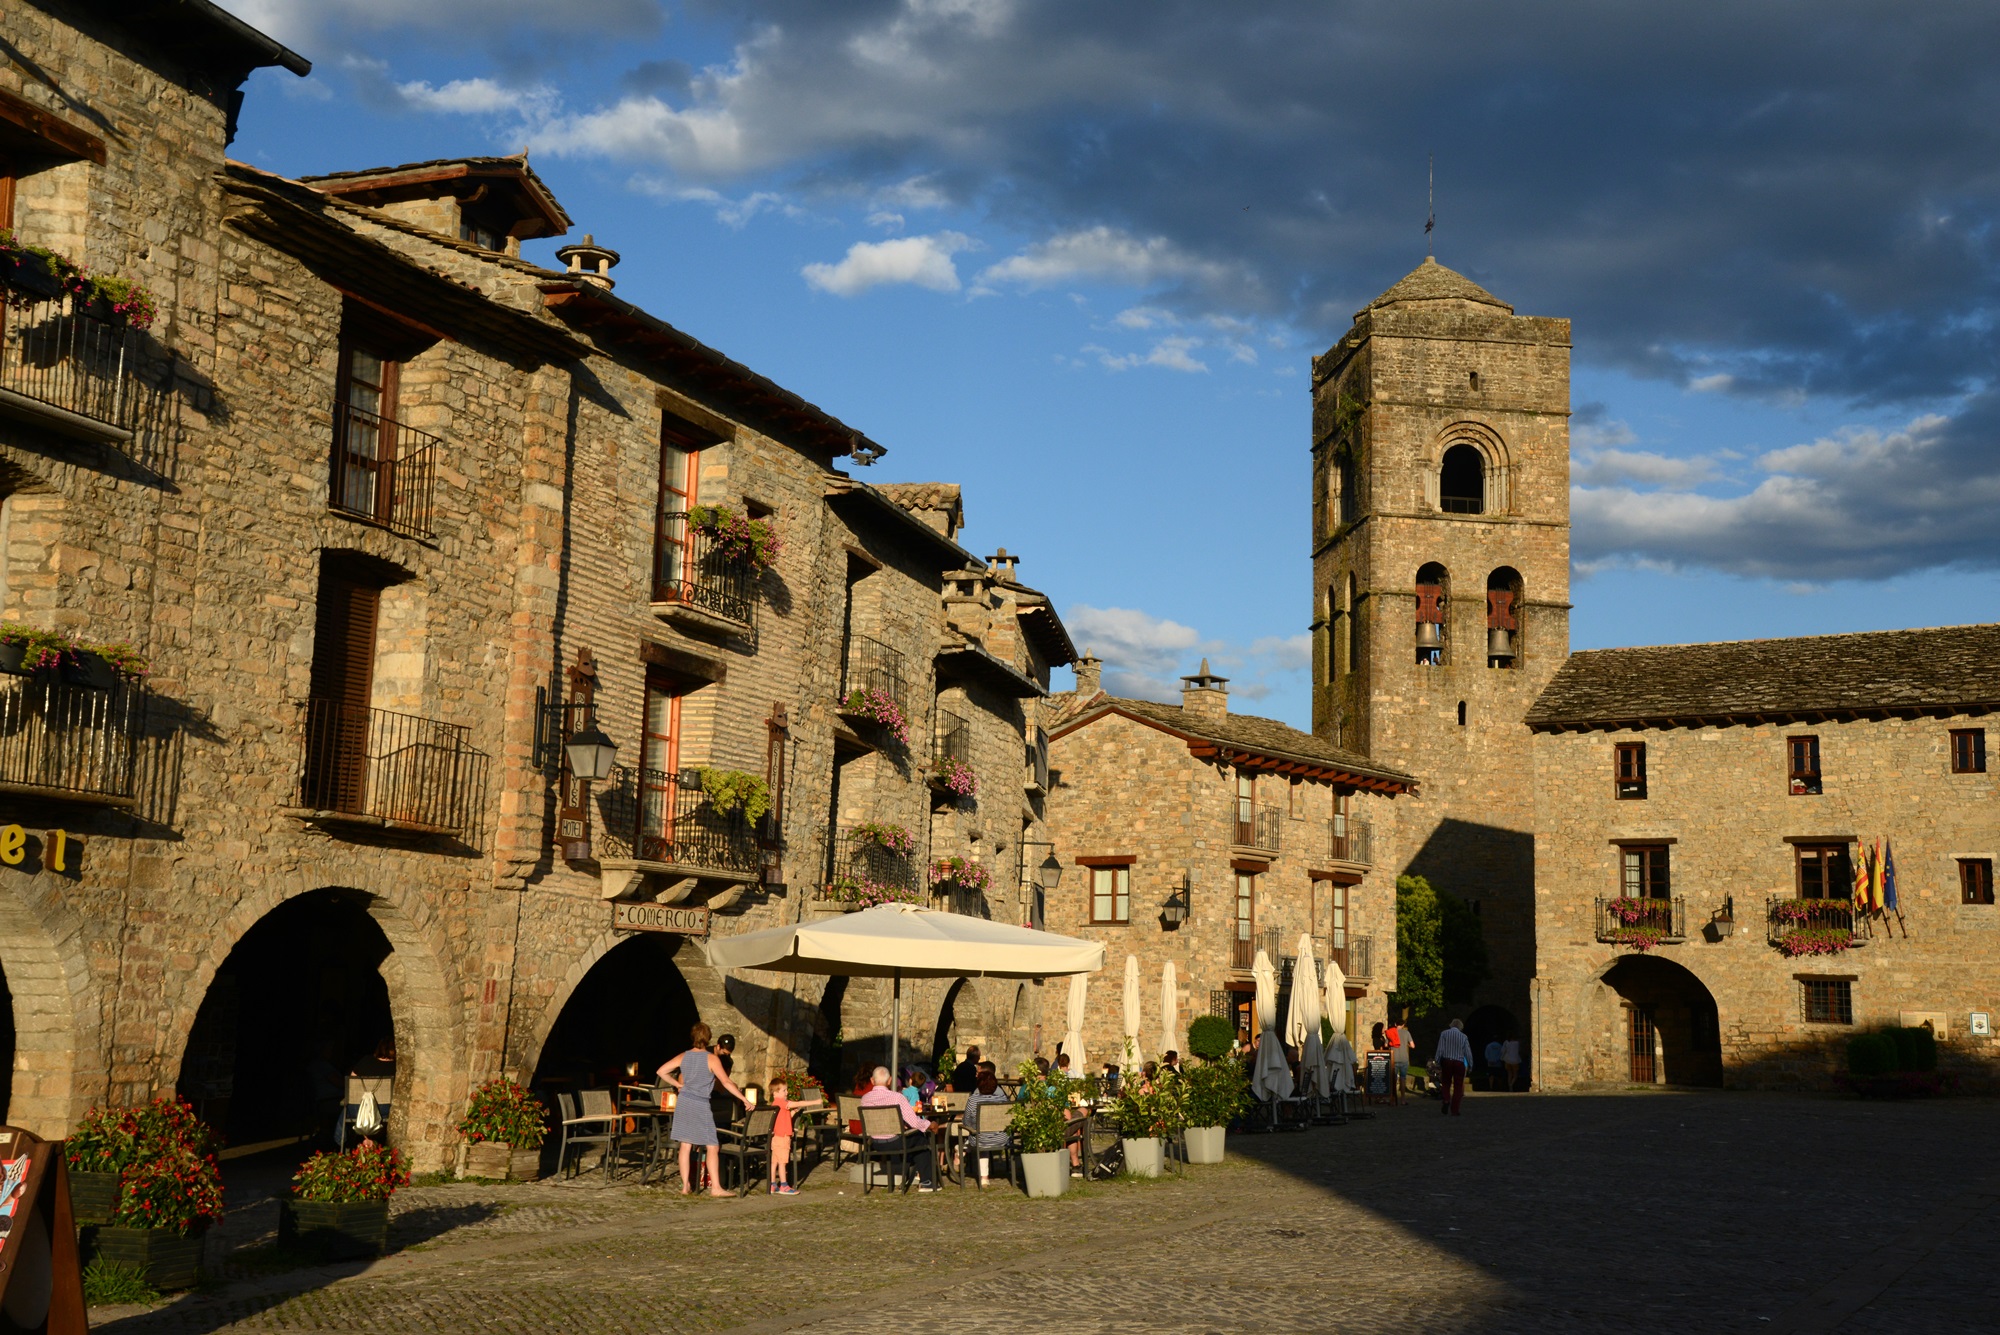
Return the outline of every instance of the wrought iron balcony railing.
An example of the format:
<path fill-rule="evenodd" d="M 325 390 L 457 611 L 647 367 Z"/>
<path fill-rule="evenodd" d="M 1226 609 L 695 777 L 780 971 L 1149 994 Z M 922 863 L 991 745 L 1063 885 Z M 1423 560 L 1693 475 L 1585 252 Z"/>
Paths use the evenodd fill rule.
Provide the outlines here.
<path fill-rule="evenodd" d="M 1661 943 L 1678 943 L 1686 939 L 1684 898 L 1649 898 L 1622 896 L 1596 899 L 1596 939 L 1606 943 L 1639 945 L 1646 947 Z"/>
<path fill-rule="evenodd" d="M 144 725 L 145 699 L 141 692 L 123 684 L 102 690 L 39 675 L 0 677 L 0 791 L 112 805 L 130 805 L 135 797 L 135 760 Z"/>
<path fill-rule="evenodd" d="M 1281 836 L 1285 813 L 1276 803 L 1252 803 L 1249 799 L 1238 798 L 1232 800 L 1232 842 L 1237 845 L 1275 852 L 1281 849 Z"/>
<path fill-rule="evenodd" d="M 900 853 L 857 831 L 842 831 L 838 838 L 827 889 L 827 898 L 855 902 L 879 902 L 894 899 L 914 902 L 929 896 L 920 887 L 917 863 L 912 855 Z"/>
<path fill-rule="evenodd" d="M 483 793 L 487 755 L 471 746 L 467 727 L 387 710 L 357 707 L 334 699 L 314 698 L 306 702 L 299 807 L 318 817 L 351 819 L 424 832 L 461 835 L 477 826 L 477 807 Z"/>
<path fill-rule="evenodd" d="M 879 692 L 907 712 L 903 654 L 885 644 L 866 635 L 853 635 L 849 645 L 841 694 L 844 700 L 856 690 Z"/>
<path fill-rule="evenodd" d="M 673 773 L 648 768 L 620 766 L 607 781 L 593 785 L 602 831 L 602 856 L 676 865 L 734 877 L 755 878 L 761 865 L 758 827 L 746 819 L 740 808 L 726 813 L 717 811 L 694 769 Z"/>
<path fill-rule="evenodd" d="M 750 561 L 730 554 L 715 534 L 695 526 L 686 511 L 663 514 L 658 538 L 653 593 L 654 603 L 675 603 L 746 625 L 751 621 L 757 572 Z"/>
<path fill-rule="evenodd" d="M 1344 942 L 1325 946 L 1326 957 L 1340 966 L 1345 977 L 1352 979 L 1369 979 L 1373 977 L 1372 958 L 1372 935 L 1349 933 L 1344 934 Z"/>
<path fill-rule="evenodd" d="M 68 294 L 43 297 L 10 284 L 9 293 L 26 303 L 0 310 L 0 391 L 67 415 L 115 429 L 91 434 L 115 438 L 128 437 L 140 424 L 150 393 L 136 379 L 144 335 L 121 322 L 99 317 L 89 300 Z"/>
<path fill-rule="evenodd" d="M 1851 942 L 1857 924 L 1854 905 L 1851 899 L 1808 899 L 1783 896 L 1770 896 L 1767 903 L 1767 939 L 1771 945 L 1782 947 L 1787 938 L 1806 932 L 1822 933 L 1836 941 L 1844 937 Z"/>
<path fill-rule="evenodd" d="M 1240 970 L 1253 969 L 1257 950 L 1263 950 L 1275 970 L 1281 968 L 1285 955 L 1282 933 L 1277 929 L 1272 928 L 1254 932 L 1246 939 L 1239 936 L 1232 940 L 1232 954 L 1231 967 Z"/>
<path fill-rule="evenodd" d="M 343 402 L 334 406 L 334 444 L 331 463 L 329 506 L 333 511 L 380 525 L 405 536 L 434 537 L 433 506 L 434 483 L 442 442 L 435 436 Z"/>
<path fill-rule="evenodd" d="M 1372 827 L 1370 822 L 1337 812 L 1329 823 L 1329 857 L 1334 860 L 1372 866 Z"/>
<path fill-rule="evenodd" d="M 940 764 L 948 761 L 969 766 L 971 733 L 967 720 L 956 714 L 941 711 L 939 715 L 934 756 L 934 761 Z"/>

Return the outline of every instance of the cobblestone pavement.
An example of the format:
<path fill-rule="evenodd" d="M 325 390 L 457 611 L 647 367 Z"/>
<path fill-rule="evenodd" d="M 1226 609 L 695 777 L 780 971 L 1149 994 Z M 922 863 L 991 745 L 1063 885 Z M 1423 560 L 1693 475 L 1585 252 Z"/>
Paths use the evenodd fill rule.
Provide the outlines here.
<path fill-rule="evenodd" d="M 824 1169 L 798 1198 L 690 1203 L 663 1190 L 580 1182 L 417 1188 L 397 1196 L 392 1254 L 375 1264 L 288 1271 L 267 1268 L 276 1206 L 245 1191 L 214 1244 L 220 1275 L 203 1290 L 149 1311 L 95 1311 L 93 1326 L 122 1335 L 266 1332 L 827 1332 L 886 1324 L 900 1335 L 1285 1331 L 1951 1332 L 2000 1329 L 2000 1273 L 1990 1259 L 2000 1220 L 2000 1106 L 1981 1100 L 1888 1104 L 1770 1095 L 1713 1093 L 1581 1097 L 1475 1096 L 1455 1121 L 1426 1102 L 1303 1134 L 1231 1138 L 1229 1162 L 1157 1182 L 1100 1182 L 1050 1203 L 999 1190 L 868 1197 Z"/>

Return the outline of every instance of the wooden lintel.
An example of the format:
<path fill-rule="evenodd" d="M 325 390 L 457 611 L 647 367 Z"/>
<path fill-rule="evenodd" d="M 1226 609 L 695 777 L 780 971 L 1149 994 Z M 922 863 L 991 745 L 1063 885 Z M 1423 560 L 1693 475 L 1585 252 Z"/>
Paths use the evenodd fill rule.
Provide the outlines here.
<path fill-rule="evenodd" d="M 60 154 L 86 159 L 101 167 L 107 160 L 104 139 L 72 124 L 65 119 L 11 92 L 0 90 L 0 120 L 17 127 Z"/>

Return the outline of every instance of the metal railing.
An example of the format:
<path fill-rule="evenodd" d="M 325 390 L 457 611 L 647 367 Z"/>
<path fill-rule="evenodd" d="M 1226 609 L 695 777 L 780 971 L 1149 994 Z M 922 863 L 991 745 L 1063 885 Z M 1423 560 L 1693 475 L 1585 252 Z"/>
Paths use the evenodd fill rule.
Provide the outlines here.
<path fill-rule="evenodd" d="M 487 755 L 469 745 L 469 728 L 387 710 L 357 707 L 334 699 L 315 698 L 306 702 L 299 807 L 317 813 L 362 817 L 406 827 L 457 835 L 473 827 L 484 783 Z"/>
<path fill-rule="evenodd" d="M 1596 940 L 1609 943 L 1630 943 L 1638 938 L 1648 944 L 1659 941 L 1676 942 L 1685 940 L 1685 904 L 1682 898 L 1601 897 L 1596 900 Z"/>
<path fill-rule="evenodd" d="M 877 691 L 908 712 L 905 698 L 904 655 L 874 638 L 858 634 L 851 637 L 841 693 L 843 701 L 856 690 Z"/>
<path fill-rule="evenodd" d="M 1368 979 L 1373 977 L 1372 958 L 1372 936 L 1365 934 L 1345 933 L 1344 944 L 1336 945 L 1329 944 L 1324 947 L 1326 958 L 1340 965 L 1343 973 L 1348 979 Z"/>
<path fill-rule="evenodd" d="M 1331 859 L 1372 866 L 1372 827 L 1369 822 L 1343 813 L 1335 813 L 1330 822 L 1328 855 Z"/>
<path fill-rule="evenodd" d="M 58 409 L 126 430 L 136 429 L 146 393 L 132 375 L 138 363 L 143 334 L 124 324 L 95 314 L 91 301 L 66 294 L 35 299 L 31 292 L 9 284 L 9 291 L 29 301 L 0 311 L 0 388 Z"/>
<path fill-rule="evenodd" d="M 709 869 L 741 876 L 756 876 L 761 866 L 758 830 L 739 809 L 726 813 L 717 811 L 701 784 L 698 769 L 671 773 L 646 767 L 615 767 L 610 778 L 593 786 L 603 831 L 602 845 L 604 856 Z"/>
<path fill-rule="evenodd" d="M 663 514 L 655 565 L 653 602 L 678 603 L 747 625 L 751 619 L 757 569 L 746 558 L 730 554 L 716 534 L 694 526 L 687 511 Z"/>
<path fill-rule="evenodd" d="M 1794 933 L 1809 930 L 1827 930 L 1852 935 L 1857 927 L 1853 901 L 1846 899 L 1807 899 L 1773 895 L 1767 901 L 1767 941 L 1776 947 Z"/>
<path fill-rule="evenodd" d="M 0 677 L 0 790 L 124 803 L 135 797 L 135 760 L 144 725 L 144 694 L 124 685 L 100 689 L 39 675 Z"/>
<path fill-rule="evenodd" d="M 829 889 L 837 892 L 830 897 L 841 898 L 840 892 L 850 888 L 879 887 L 894 892 L 894 896 L 915 899 L 919 889 L 918 869 L 913 857 L 890 849 L 856 832 L 844 830 L 838 837 L 832 878 Z"/>
<path fill-rule="evenodd" d="M 1268 928 L 1255 933 L 1248 939 L 1232 939 L 1232 953 L 1231 968 L 1245 970 L 1253 969 L 1257 950 L 1262 949 L 1275 969 L 1282 969 L 1285 956 L 1284 945 L 1281 932 L 1274 928 Z"/>
<path fill-rule="evenodd" d="M 1234 798 L 1232 802 L 1232 842 L 1237 845 L 1277 852 L 1281 847 L 1281 834 L 1286 812 L 1278 805 L 1271 803 L 1254 803 L 1242 798 Z"/>
<path fill-rule="evenodd" d="M 336 512 L 376 523 L 405 536 L 434 536 L 433 501 L 436 468 L 443 442 L 437 437 L 338 400 L 334 406 L 334 439 L 330 475 L 329 507 Z"/>
<path fill-rule="evenodd" d="M 933 761 L 940 765 L 948 761 L 963 765 L 970 765 L 971 736 L 969 724 L 965 718 L 955 714 L 941 711 L 939 715 Z"/>

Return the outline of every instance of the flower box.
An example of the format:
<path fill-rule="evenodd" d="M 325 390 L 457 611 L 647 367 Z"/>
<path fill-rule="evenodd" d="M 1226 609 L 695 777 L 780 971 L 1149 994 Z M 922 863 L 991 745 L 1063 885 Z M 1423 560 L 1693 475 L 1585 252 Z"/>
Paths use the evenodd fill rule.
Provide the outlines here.
<path fill-rule="evenodd" d="M 74 1221 L 80 1225 L 108 1223 L 117 1210 L 122 1174 L 115 1172 L 71 1170 L 68 1175 Z"/>
<path fill-rule="evenodd" d="M 281 1201 L 280 1242 L 306 1246 L 334 1259 L 357 1259 L 381 1255 L 386 1248 L 389 1211 L 388 1200 L 331 1203 L 304 1201 L 289 1196 Z"/>
<path fill-rule="evenodd" d="M 65 286 L 52 257 L 25 250 L 0 249 L 0 285 L 46 299 L 54 299 L 62 294 Z"/>
<path fill-rule="evenodd" d="M 461 1142 L 455 1175 L 458 1179 L 477 1178 L 492 1180 L 532 1181 L 541 1177 L 539 1148 L 517 1148 L 505 1142 Z"/>
<path fill-rule="evenodd" d="M 90 1254 L 141 1271 L 152 1288 L 163 1290 L 187 1289 L 199 1282 L 205 1232 L 200 1230 L 184 1235 L 170 1229 L 151 1229 L 112 1225 L 95 1227 L 87 1239 L 86 1249 Z"/>

